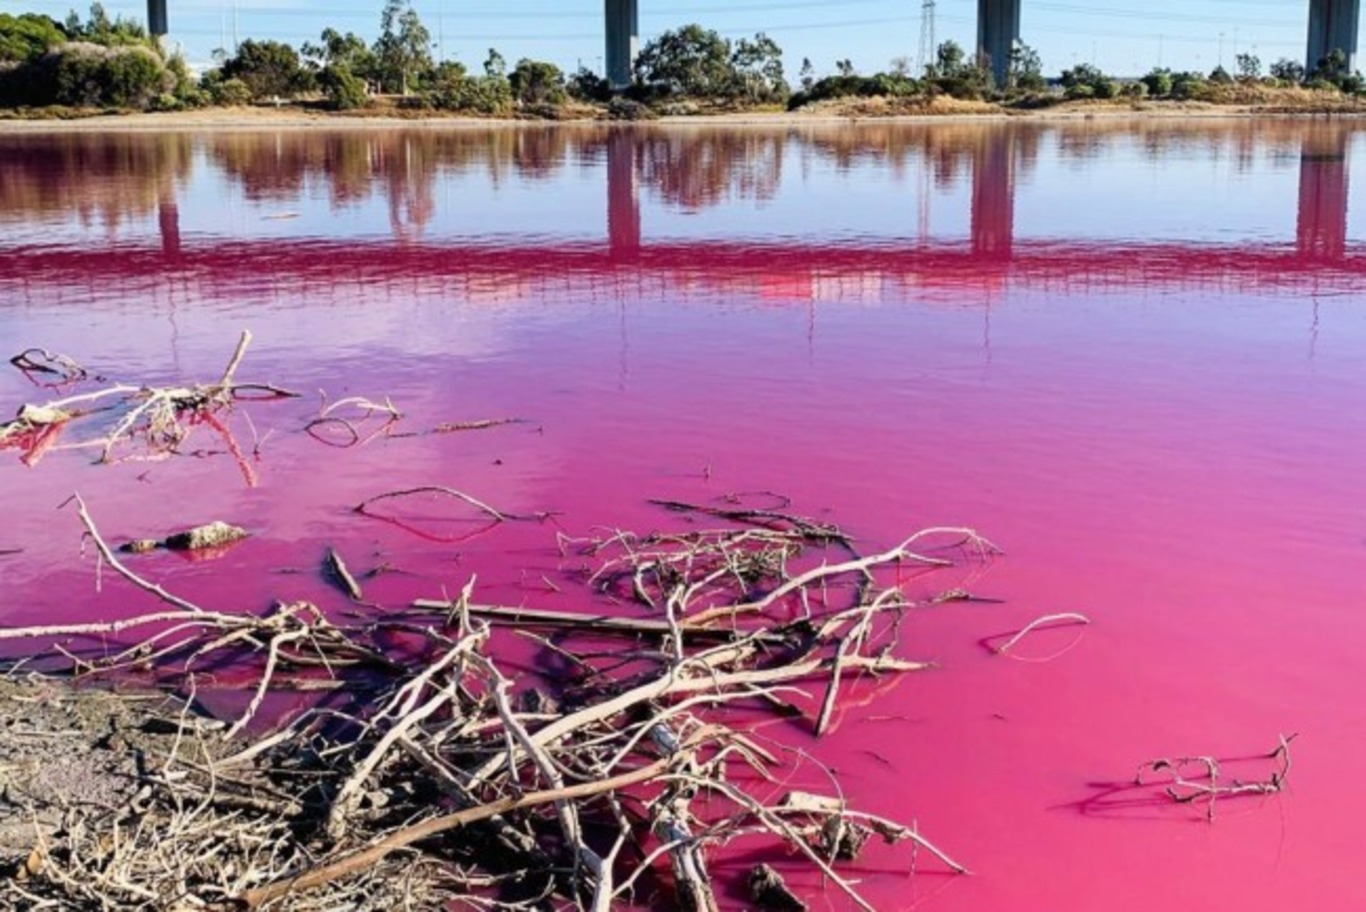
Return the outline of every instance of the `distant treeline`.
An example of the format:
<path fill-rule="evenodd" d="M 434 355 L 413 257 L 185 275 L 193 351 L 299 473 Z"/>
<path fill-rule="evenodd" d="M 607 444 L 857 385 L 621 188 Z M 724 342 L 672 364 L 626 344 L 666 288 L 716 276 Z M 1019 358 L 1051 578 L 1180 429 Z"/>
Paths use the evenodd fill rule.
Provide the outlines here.
<path fill-rule="evenodd" d="M 1163 99 L 1245 103 L 1275 101 L 1282 90 L 1306 88 L 1355 96 L 1366 90 L 1361 74 L 1349 70 L 1345 53 L 1334 50 L 1310 72 L 1290 60 L 1276 61 L 1264 75 L 1259 58 L 1239 53 L 1232 74 L 1219 65 L 1209 74 L 1154 69 L 1139 80 L 1119 80 L 1086 63 L 1065 70 L 1057 80 L 1046 80 L 1038 53 L 1021 43 L 1012 52 L 1003 85 L 996 85 L 986 61 L 971 57 L 953 41 L 939 45 L 934 59 L 918 73 L 906 57 L 895 59 L 886 71 L 861 75 L 848 59 L 837 61 L 834 73 L 818 77 L 810 59 L 803 59 L 795 88 L 785 74 L 782 48 L 764 33 L 733 41 L 695 23 L 668 31 L 645 44 L 635 60 L 632 84 L 619 92 L 587 67 L 568 75 L 552 63 L 524 58 L 512 65 L 494 48 L 474 73 L 460 62 L 433 60 L 431 34 L 407 0 L 386 0 L 380 15 L 380 36 L 370 44 L 353 33 L 323 28 L 318 41 L 296 47 L 274 40 L 245 40 L 231 53 L 215 51 L 215 67 L 195 78 L 181 57 L 168 53 L 138 22 L 110 17 L 97 2 L 84 22 L 74 12 L 62 23 L 38 14 L 0 15 L 0 106 L 32 108 L 48 107 L 159 110 L 296 101 L 336 110 L 440 111 L 489 116 L 606 116 L 625 119 L 763 107 L 795 109 L 822 102 L 874 99 L 908 111 L 941 97 L 1032 108 L 1081 99 Z"/>

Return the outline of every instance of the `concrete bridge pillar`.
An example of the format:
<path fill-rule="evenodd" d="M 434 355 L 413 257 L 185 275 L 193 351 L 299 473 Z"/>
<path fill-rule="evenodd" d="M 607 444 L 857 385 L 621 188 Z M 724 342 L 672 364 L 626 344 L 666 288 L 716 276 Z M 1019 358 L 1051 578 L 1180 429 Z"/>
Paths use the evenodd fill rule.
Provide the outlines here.
<path fill-rule="evenodd" d="M 1021 0 L 978 0 L 977 25 L 977 54 L 979 63 L 989 66 L 996 86 L 1005 85 L 1009 69 L 1011 52 L 1020 37 Z"/>
<path fill-rule="evenodd" d="M 632 82 L 632 69 L 639 43 L 638 0 L 605 0 L 606 50 L 606 77 L 614 89 L 624 88 Z"/>
<path fill-rule="evenodd" d="M 1306 56 L 1306 72 L 1312 73 L 1320 61 L 1334 50 L 1343 50 L 1347 56 L 1347 70 L 1351 72 L 1356 69 L 1358 30 L 1360 15 L 1360 0 L 1310 0 L 1307 49 Z"/>
<path fill-rule="evenodd" d="M 165 36 L 168 32 L 167 0 L 147 0 L 147 23 L 148 33 L 155 37 Z"/>

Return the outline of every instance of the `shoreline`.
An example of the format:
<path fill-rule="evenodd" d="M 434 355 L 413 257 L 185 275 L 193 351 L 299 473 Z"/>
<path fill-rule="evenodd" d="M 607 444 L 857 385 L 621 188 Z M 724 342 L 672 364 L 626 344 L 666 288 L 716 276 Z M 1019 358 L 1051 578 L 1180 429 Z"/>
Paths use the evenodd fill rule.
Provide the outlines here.
<path fill-rule="evenodd" d="M 1288 110 L 1278 106 L 1235 105 L 1165 106 L 1155 107 L 1079 106 L 1020 111 L 993 111 L 926 114 L 883 114 L 819 112 L 754 112 L 664 117 L 643 121 L 618 121 L 595 118 L 548 120 L 431 115 L 418 117 L 342 114 L 266 108 L 235 108 L 155 113 L 95 114 L 72 118 L 0 117 L 0 134 L 41 133 L 95 133 L 110 132 L 296 130 L 369 130 L 388 129 L 437 130 L 578 128 L 596 126 L 635 128 L 736 127 L 861 126 L 879 124 L 989 123 L 1026 122 L 1055 123 L 1147 121 L 1152 120 L 1259 120 L 1357 119 L 1366 116 L 1366 109 Z"/>

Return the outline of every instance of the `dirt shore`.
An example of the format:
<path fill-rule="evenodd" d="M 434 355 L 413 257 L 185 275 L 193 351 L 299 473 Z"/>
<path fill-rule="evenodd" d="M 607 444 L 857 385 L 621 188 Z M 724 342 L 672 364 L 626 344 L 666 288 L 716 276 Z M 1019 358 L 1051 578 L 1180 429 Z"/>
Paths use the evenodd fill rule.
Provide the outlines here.
<path fill-rule="evenodd" d="M 0 133 L 37 132 L 92 132 L 190 130 L 195 131 L 308 129 L 345 130 L 539 128 L 560 124 L 574 126 L 608 123 L 589 118 L 556 121 L 459 117 L 426 112 L 423 116 L 403 117 L 369 114 L 337 114 L 291 107 L 250 107 L 158 113 L 101 114 L 68 118 L 0 117 Z M 1361 117 L 1366 108 L 1288 110 L 1278 106 L 1163 103 L 1127 105 L 1066 104 L 1040 110 L 1024 111 L 987 108 L 927 114 L 879 114 L 858 110 L 825 109 L 808 112 L 758 112 L 670 117 L 644 122 L 648 125 L 687 126 L 751 126 L 784 127 L 857 123 L 998 122 L 1022 120 L 1071 122 L 1095 120 L 1118 121 L 1141 119 L 1237 119 L 1258 118 Z"/>
<path fill-rule="evenodd" d="M 130 799 L 138 788 L 140 767 L 177 749 L 177 728 L 165 721 L 176 716 L 167 697 L 124 694 L 93 688 L 76 688 L 61 680 L 42 678 L 0 678 L 0 867 L 11 872 L 60 827 L 66 814 L 92 808 L 110 808 Z"/>

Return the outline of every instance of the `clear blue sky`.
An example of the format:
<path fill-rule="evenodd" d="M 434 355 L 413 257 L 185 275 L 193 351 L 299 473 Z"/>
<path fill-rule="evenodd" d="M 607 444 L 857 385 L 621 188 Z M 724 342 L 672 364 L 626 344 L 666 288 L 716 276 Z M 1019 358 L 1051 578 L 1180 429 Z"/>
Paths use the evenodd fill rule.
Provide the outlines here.
<path fill-rule="evenodd" d="M 1108 72 L 1129 76 L 1156 65 L 1208 71 L 1221 60 L 1231 71 L 1237 51 L 1256 53 L 1265 65 L 1280 57 L 1303 59 L 1309 0 L 1063 0 L 1023 0 L 1023 40 L 1040 52 L 1048 76 L 1078 62 L 1094 62 Z M 666 29 L 694 21 L 733 37 L 766 30 L 784 49 L 792 76 L 806 56 L 821 74 L 833 70 L 836 59 L 849 57 L 860 71 L 875 71 L 900 55 L 917 62 L 922 28 L 922 0 L 640 0 L 642 42 Z M 603 51 L 602 0 L 412 0 L 442 54 L 477 66 L 493 45 L 511 61 L 524 56 L 550 60 L 572 71 L 580 63 L 600 71 Z M 377 31 L 382 0 L 168 0 L 172 42 L 180 44 L 191 63 L 207 62 L 213 49 L 238 38 L 271 38 L 297 44 L 312 39 L 328 24 L 372 39 Z M 937 0 L 935 40 L 953 39 L 969 48 L 975 43 L 975 0 Z M 0 12 L 38 11 L 61 19 L 71 7 L 71 0 L 0 0 Z M 144 19 L 145 0 L 104 0 L 109 13 Z"/>

